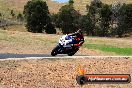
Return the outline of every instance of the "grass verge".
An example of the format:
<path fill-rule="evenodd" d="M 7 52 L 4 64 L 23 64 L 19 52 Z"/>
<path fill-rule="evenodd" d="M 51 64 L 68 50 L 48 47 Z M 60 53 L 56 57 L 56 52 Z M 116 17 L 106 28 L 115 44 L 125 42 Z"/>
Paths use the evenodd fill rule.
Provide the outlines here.
<path fill-rule="evenodd" d="M 100 50 L 104 52 L 113 52 L 119 55 L 132 55 L 132 48 L 121 48 L 113 46 L 102 44 L 84 44 L 83 48 L 84 46 L 84 48 L 93 49 Z"/>

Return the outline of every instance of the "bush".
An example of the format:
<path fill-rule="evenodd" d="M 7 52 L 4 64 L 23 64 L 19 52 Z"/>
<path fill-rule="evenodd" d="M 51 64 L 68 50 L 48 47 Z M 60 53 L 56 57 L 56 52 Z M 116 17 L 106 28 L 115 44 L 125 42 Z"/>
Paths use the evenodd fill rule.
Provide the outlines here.
<path fill-rule="evenodd" d="M 27 24 L 26 22 L 26 26 L 29 32 L 38 33 L 42 33 L 42 32 L 45 28 L 45 27 L 49 22 L 50 24 L 50 20 L 48 7 L 46 3 L 47 2 L 45 2 L 41 0 L 31 0 L 33 1 L 28 1 L 26 5 L 24 7 L 24 13 Z"/>
<path fill-rule="evenodd" d="M 52 23 L 48 23 L 50 24 L 47 24 L 45 31 L 46 33 L 51 34 L 56 34 L 56 30 L 53 24 Z"/>

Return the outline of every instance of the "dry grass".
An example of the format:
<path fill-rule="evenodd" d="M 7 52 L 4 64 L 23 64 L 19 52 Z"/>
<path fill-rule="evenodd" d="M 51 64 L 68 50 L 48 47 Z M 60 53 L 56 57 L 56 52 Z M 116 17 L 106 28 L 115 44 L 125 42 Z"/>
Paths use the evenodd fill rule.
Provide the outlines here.
<path fill-rule="evenodd" d="M 18 26 L 16 30 L 14 27 L 9 27 L 9 29 L 7 30 L 0 30 L 0 53 L 8 53 L 25 54 L 50 54 L 51 50 L 55 47 L 58 42 L 59 38 L 63 35 L 56 35 L 48 34 L 50 35 L 44 34 L 37 34 L 26 32 L 19 32 L 24 30 L 26 30 Z M 99 38 L 85 37 L 85 41 L 84 45 L 91 44 L 98 44 L 110 45 L 123 48 L 130 48 L 132 47 L 132 43 L 131 39 L 127 39 L 123 38 L 122 39 L 112 38 Z M 92 49 L 88 49 L 83 47 L 82 46 L 77 54 L 80 55 L 117 55 L 117 54 L 110 52 L 111 53 L 105 52 L 101 52 L 103 51 Z M 14 30 L 16 31 L 13 31 Z"/>
<path fill-rule="evenodd" d="M 12 31 L 27 32 L 27 30 L 25 26 L 23 25 L 13 25 L 11 26 L 7 26 L 6 25 L 5 30 Z"/>
<path fill-rule="evenodd" d="M 92 44 L 101 44 L 114 46 L 122 48 L 128 48 L 132 47 L 132 40 L 131 42 L 132 38 L 128 39 L 124 38 L 110 38 L 104 37 L 100 38 L 96 37 L 92 38 L 94 37 L 87 37 L 87 41 L 85 42 Z"/>
<path fill-rule="evenodd" d="M 8 10 L 12 10 L 12 8 L 15 12 L 20 13 L 18 12 L 23 12 L 24 6 L 29 0 L 0 0 L 0 12 L 2 10 L 4 12 Z M 65 4 L 61 4 L 50 0 L 46 0 L 48 7 L 49 5 L 49 11 L 52 13 L 57 13 L 59 11 L 60 7 L 64 5 Z M 8 15 L 9 15 L 9 14 L 8 13 Z M 45 0 L 44 0 L 44 1 L 45 1 Z"/>
<path fill-rule="evenodd" d="M 16 13 L 23 12 L 24 5 L 30 0 L 0 0 L 0 11 L 2 11 L 2 13 L 7 14 L 7 12 L 9 16 L 10 10 L 12 10 L 13 9 Z M 74 0 L 75 4 L 74 5 L 75 9 L 78 10 L 83 14 L 87 13 L 86 12 L 86 5 L 89 4 L 90 4 L 91 0 Z M 46 0 L 49 7 L 50 13 L 57 13 L 62 6 L 66 4 L 62 3 L 58 3 L 50 0 Z M 132 3 L 132 1 L 130 0 L 101 0 L 102 2 L 107 4 L 111 4 L 119 2 L 124 3 L 122 2 L 127 3 Z"/>
<path fill-rule="evenodd" d="M 87 84 L 83 86 L 79 86 L 76 82 L 76 77 L 78 74 L 77 69 L 79 65 L 82 65 L 86 70 L 88 75 L 89 74 L 131 74 L 132 76 L 132 58 L 111 58 L 107 57 L 109 58 L 85 58 L 67 59 L 51 59 L 33 60 L 19 60 L 13 61 L 15 60 L 9 61 L 0 61 L 0 86 L 3 88 L 39 88 L 37 87 L 42 88 L 77 88 L 130 88 L 132 87 L 132 83 L 128 84 Z"/>

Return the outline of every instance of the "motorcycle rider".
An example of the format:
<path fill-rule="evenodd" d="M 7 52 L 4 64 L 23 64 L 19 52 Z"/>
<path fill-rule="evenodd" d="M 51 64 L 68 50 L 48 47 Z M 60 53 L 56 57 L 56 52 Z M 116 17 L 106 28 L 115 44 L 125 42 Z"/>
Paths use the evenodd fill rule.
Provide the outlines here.
<path fill-rule="evenodd" d="M 71 34 L 65 35 L 60 38 L 59 43 L 52 51 L 51 54 L 52 56 L 56 56 L 58 54 L 68 54 L 70 56 L 74 55 L 79 49 L 80 47 L 84 42 L 84 38 L 83 33 L 81 29 L 80 29 L 76 32 Z"/>
<path fill-rule="evenodd" d="M 77 31 L 77 32 L 70 34 L 67 35 L 71 36 L 75 37 L 74 38 L 72 42 L 69 43 L 73 45 L 71 46 L 78 46 L 79 47 L 80 45 L 81 47 L 84 42 L 84 38 L 83 33 L 81 29 L 80 29 L 78 30 Z"/>

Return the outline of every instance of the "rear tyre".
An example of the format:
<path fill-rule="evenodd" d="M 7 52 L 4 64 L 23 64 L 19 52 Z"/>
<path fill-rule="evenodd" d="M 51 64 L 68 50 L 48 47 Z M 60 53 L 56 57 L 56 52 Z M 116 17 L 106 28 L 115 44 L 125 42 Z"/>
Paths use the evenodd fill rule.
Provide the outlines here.
<path fill-rule="evenodd" d="M 72 56 L 80 49 L 76 49 L 71 52 L 67 54 L 69 55 L 67 56 Z"/>
<path fill-rule="evenodd" d="M 52 56 L 56 56 L 58 53 L 59 45 L 58 45 L 52 50 L 51 54 Z"/>
<path fill-rule="evenodd" d="M 69 55 L 67 56 L 72 56 L 76 53 L 72 52 L 67 54 Z"/>

